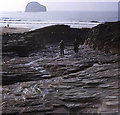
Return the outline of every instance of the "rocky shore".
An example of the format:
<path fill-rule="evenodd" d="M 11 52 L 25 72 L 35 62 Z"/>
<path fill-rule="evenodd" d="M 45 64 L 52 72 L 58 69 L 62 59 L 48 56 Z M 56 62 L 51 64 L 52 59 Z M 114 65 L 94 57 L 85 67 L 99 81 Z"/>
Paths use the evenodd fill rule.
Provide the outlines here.
<path fill-rule="evenodd" d="M 56 26 L 52 26 L 39 29 L 33 31 L 27 32 L 21 34 L 19 33 L 11 34 L 7 34 L 3 35 L 3 49 L 2 47 L 3 53 L 3 58 L 4 56 L 5 55 L 18 56 L 22 57 L 27 56 L 31 53 L 39 51 L 44 48 L 46 44 L 55 44 L 55 43 L 59 44 L 60 40 L 62 39 L 68 44 L 73 42 L 75 38 L 79 39 L 80 38 L 79 42 L 81 43 L 79 44 L 83 44 L 86 37 L 86 35 L 90 29 L 86 28 L 80 29 L 70 28 L 70 26 L 60 25 L 54 25 Z"/>
<path fill-rule="evenodd" d="M 91 29 L 87 36 L 87 38 L 85 42 L 85 45 L 87 45 L 92 48 L 98 50 L 105 51 L 106 53 L 110 52 L 108 53 L 116 54 L 120 54 L 120 44 L 119 46 L 120 42 L 120 22 L 110 22 L 112 23 L 108 22 L 110 23 L 101 24 Z"/>
<path fill-rule="evenodd" d="M 108 43 L 108 41 L 103 41 L 107 38 L 105 38 L 108 34 L 106 31 L 103 39 L 102 36 L 101 31 L 94 37 L 92 31 L 97 29 L 100 30 L 101 26 L 112 26 L 111 28 L 115 27 L 118 22 L 114 23 L 109 23 L 90 29 L 73 29 L 68 26 L 60 25 L 48 27 L 36 30 L 31 32 L 27 32 L 23 34 L 11 34 L 3 36 L 3 60 L 2 68 L 3 66 L 2 77 L 2 114 L 19 114 L 26 115 L 30 114 L 35 115 L 49 115 L 64 114 L 68 115 L 73 114 L 77 115 L 78 114 L 82 115 L 91 114 L 105 114 L 105 115 L 109 113 L 113 115 L 115 114 L 118 115 L 119 113 L 119 98 L 119 88 L 120 64 L 120 56 L 118 52 L 110 52 L 114 45 L 110 44 L 111 49 L 106 53 L 106 50 L 101 49 L 97 48 L 99 45 L 94 46 L 93 39 L 96 44 L 98 44 L 97 40 L 101 41 L 101 46 L 107 44 L 102 44 L 103 42 Z M 63 57 L 59 55 L 59 50 L 57 45 L 62 38 L 65 42 L 65 54 Z M 78 38 L 80 43 L 79 52 L 78 54 L 75 54 L 73 50 L 73 39 Z M 115 28 L 110 32 L 115 34 L 114 44 L 120 41 L 116 38 L 120 35 L 118 30 Z M 100 38 L 101 39 L 97 39 L 99 34 Z M 112 39 L 111 35 L 108 39 Z"/>

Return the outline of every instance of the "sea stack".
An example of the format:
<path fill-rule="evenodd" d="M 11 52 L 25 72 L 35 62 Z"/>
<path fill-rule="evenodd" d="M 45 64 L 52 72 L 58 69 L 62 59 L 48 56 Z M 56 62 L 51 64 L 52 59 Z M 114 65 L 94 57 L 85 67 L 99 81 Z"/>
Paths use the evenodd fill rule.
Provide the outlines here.
<path fill-rule="evenodd" d="M 46 12 L 47 10 L 47 8 L 43 5 L 39 4 L 41 3 L 35 2 L 31 2 L 29 3 L 28 3 L 25 9 L 25 12 Z"/>

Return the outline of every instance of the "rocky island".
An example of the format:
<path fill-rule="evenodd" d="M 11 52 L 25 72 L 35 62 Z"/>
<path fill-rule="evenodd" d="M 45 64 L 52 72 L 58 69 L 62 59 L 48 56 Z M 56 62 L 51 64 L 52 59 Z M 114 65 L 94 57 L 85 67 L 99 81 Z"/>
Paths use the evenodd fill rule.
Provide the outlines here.
<path fill-rule="evenodd" d="M 47 10 L 47 8 L 43 5 L 42 5 L 37 2 L 32 2 L 28 3 L 25 9 L 25 12 L 46 12 Z"/>
<path fill-rule="evenodd" d="M 118 115 L 120 109 L 119 96 L 120 64 L 120 56 L 118 44 L 120 44 L 119 36 L 120 34 L 120 29 L 117 27 L 120 26 L 120 22 L 108 22 L 110 23 L 101 24 L 91 29 L 87 28 L 80 29 L 70 28 L 70 26 L 60 25 L 51 26 L 20 34 L 7 34 L 3 35 L 3 40 L 2 44 L 3 50 L 2 56 L 3 55 L 2 65 L 3 69 L 2 74 L 2 114 L 22 114 L 26 115 L 30 114 L 34 115 L 38 114 L 43 115 L 54 115 L 58 114 L 62 115 L 79 114 L 83 115 L 90 114 L 95 114 L 95 115 L 112 113 Z M 60 57 L 59 53 L 58 44 L 62 38 L 65 43 L 65 55 Z M 79 39 L 80 45 L 78 54 L 75 54 L 73 50 L 73 41 L 75 38 Z"/>

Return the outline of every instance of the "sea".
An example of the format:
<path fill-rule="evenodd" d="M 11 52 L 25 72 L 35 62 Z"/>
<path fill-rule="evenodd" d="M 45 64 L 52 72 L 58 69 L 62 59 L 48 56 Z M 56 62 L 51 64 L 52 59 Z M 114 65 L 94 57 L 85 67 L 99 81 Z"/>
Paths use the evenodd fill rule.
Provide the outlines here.
<path fill-rule="evenodd" d="M 10 26 L 11 27 L 17 27 L 30 28 L 28 29 L 32 30 L 45 27 L 48 26 L 60 24 L 68 25 L 72 28 L 91 28 L 101 23 L 108 22 L 113 22 L 118 21 L 118 12 L 116 11 L 106 11 L 102 12 L 98 11 L 64 11 L 49 11 L 45 12 L 0 12 L 0 27 L 2 26 L 6 26 L 8 23 Z"/>

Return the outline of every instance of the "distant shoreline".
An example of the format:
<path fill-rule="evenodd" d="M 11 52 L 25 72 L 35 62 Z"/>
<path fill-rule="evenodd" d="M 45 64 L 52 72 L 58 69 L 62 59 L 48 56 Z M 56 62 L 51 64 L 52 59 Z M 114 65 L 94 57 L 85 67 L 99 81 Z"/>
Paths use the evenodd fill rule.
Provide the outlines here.
<path fill-rule="evenodd" d="M 36 29 L 45 27 L 59 24 L 70 25 L 72 29 L 73 28 L 90 28 L 94 27 L 99 24 L 107 22 L 113 22 L 118 20 L 118 13 L 114 12 L 96 12 L 74 11 L 49 11 L 45 12 L 26 12 L 9 12 L 1 13 L 0 11 L 0 26 L 6 26 L 6 24 L 10 24 L 10 26 L 15 27 L 25 28 L 27 27 L 31 29 L 31 30 L 35 30 Z"/>
<path fill-rule="evenodd" d="M 34 31 L 38 29 L 42 29 L 42 28 L 54 26 L 59 25 L 67 25 L 65 24 L 53 24 L 46 26 L 32 29 L 31 28 L 21 27 L 15 27 L 13 26 L 9 27 L 5 26 L 1 26 L 0 28 L 2 31 L 1 30 L 2 34 L 1 32 L 0 35 L 9 34 L 20 33 L 21 34 L 25 32 Z M 71 28 L 75 28 L 75 27 L 69 27 Z M 82 29 L 80 28 L 76 28 L 77 29 Z M 85 28 L 84 26 L 83 28 Z M 68 24 L 68 26 L 69 26 L 69 25 Z"/>
<path fill-rule="evenodd" d="M 18 27 L 11 25 L 10 26 L 10 27 L 5 26 L 1 26 L 0 28 L 2 31 L 1 30 L 2 34 L 1 32 L 0 35 L 9 34 L 20 33 L 21 34 L 25 32 L 34 31 L 38 29 L 40 29 L 53 26 L 59 25 L 63 25 L 70 26 L 71 29 L 72 28 L 78 29 L 87 28 L 89 27 L 81 27 L 82 28 L 73 27 L 70 25 L 60 23 L 62 24 L 59 24 L 55 23 L 57 24 L 52 24 L 41 27 L 35 28 L 30 28 L 24 27 L 20 26 L 22 27 Z M 93 26 L 95 27 L 101 24 L 104 24 L 97 21 L 93 20 L 95 21 L 88 21 L 91 23 L 99 23 L 95 26 Z M 92 29 L 94 27 L 92 27 L 90 28 L 90 26 L 89 29 Z M 81 22 L 82 24 L 82 21 Z M 105 22 L 104 21 L 104 23 L 105 23 Z"/>
<path fill-rule="evenodd" d="M 15 20 L 11 19 L 13 20 L 10 19 L 5 19 L 5 23 L 2 24 L 4 25 L 0 25 L 0 26 L 4 27 L 7 25 L 5 24 L 10 24 L 11 27 L 20 28 L 29 28 L 29 30 L 36 30 L 37 29 L 46 27 L 56 25 L 67 25 L 71 27 L 72 28 L 79 28 L 77 29 L 86 28 L 91 28 L 96 26 L 102 23 L 103 23 L 105 22 L 100 22 L 95 20 L 87 21 L 72 22 L 43 22 L 45 21 L 41 22 L 36 22 L 36 25 L 33 20 L 33 23 L 32 21 L 28 23 L 26 22 L 21 23 L 23 22 L 21 21 L 17 21 L 20 19 L 13 19 Z M 11 22 L 13 21 L 14 23 Z"/>

